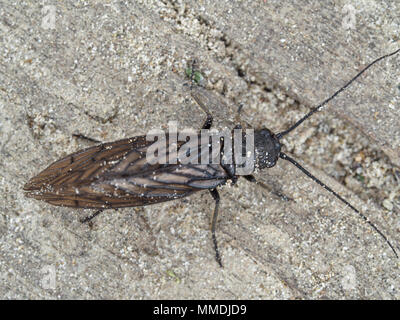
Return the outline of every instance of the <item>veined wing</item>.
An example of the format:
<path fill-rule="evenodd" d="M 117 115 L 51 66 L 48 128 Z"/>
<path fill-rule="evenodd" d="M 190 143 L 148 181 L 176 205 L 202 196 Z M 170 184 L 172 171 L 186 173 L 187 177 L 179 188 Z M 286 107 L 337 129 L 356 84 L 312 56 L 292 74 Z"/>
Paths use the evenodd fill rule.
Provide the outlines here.
<path fill-rule="evenodd" d="M 34 191 L 47 191 L 50 186 L 55 189 L 65 185 L 72 185 L 76 186 L 89 182 L 108 170 L 126 156 L 130 152 L 145 147 L 152 142 L 146 142 L 144 135 L 132 138 L 120 140 L 115 142 L 107 143 L 77 151 L 51 164 L 50 166 L 34 177 L 24 186 L 24 190 L 29 192 Z"/>
<path fill-rule="evenodd" d="M 198 190 L 213 188 L 226 182 L 227 176 L 223 168 L 217 164 L 198 165 L 194 164 L 149 164 L 146 158 L 147 148 L 154 142 L 147 142 L 145 136 L 138 136 L 85 149 L 72 154 L 54 163 L 28 182 L 24 188 L 28 196 L 48 202 L 54 205 L 84 208 L 110 208 L 138 206 L 167 201 L 187 196 Z"/>

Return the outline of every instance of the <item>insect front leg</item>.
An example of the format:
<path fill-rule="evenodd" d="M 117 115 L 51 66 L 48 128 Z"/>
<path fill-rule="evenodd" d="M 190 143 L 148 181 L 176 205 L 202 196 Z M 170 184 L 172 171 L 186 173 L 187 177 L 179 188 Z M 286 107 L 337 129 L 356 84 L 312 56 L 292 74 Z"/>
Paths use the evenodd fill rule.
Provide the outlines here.
<path fill-rule="evenodd" d="M 206 113 L 207 117 L 202 127 L 202 129 L 210 129 L 212 125 L 213 119 L 213 117 L 210 112 L 206 105 L 204 104 L 198 96 L 194 95 L 192 95 L 192 96 L 196 102 L 205 113 Z"/>
<path fill-rule="evenodd" d="M 217 189 L 211 189 L 210 192 L 212 196 L 215 201 L 215 207 L 213 215 L 211 228 L 212 238 L 214 246 L 216 256 L 216 260 L 222 269 L 222 267 L 223 267 L 220 256 L 215 233 L 217 219 L 220 199 L 219 193 L 218 193 Z"/>
<path fill-rule="evenodd" d="M 202 129 L 210 129 L 212 125 L 213 119 L 213 118 L 209 110 L 205 104 L 201 101 L 200 97 L 192 93 L 192 96 L 196 102 L 205 113 L 206 113 L 207 117 L 202 127 Z M 195 59 L 192 61 L 192 65 L 190 71 L 190 79 L 191 83 L 190 87 L 190 91 L 193 92 L 193 85 L 194 81 L 195 71 L 196 60 Z"/>
<path fill-rule="evenodd" d="M 293 200 L 293 199 L 280 192 L 281 191 L 274 190 L 274 188 L 263 183 L 264 182 L 257 181 L 253 175 L 246 175 L 244 176 L 243 176 L 246 180 L 250 182 L 255 183 L 275 195 L 282 199 L 282 200 L 287 201 Z"/>

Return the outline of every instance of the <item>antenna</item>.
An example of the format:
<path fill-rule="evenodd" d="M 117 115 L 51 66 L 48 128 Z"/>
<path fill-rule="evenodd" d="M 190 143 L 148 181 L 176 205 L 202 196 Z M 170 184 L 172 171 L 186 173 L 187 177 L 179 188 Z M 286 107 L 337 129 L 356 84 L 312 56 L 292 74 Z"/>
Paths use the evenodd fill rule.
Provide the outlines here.
<path fill-rule="evenodd" d="M 353 210 L 355 212 L 366 222 L 382 237 L 392 250 L 397 258 L 399 258 L 399 257 L 396 251 L 393 246 L 387 238 L 367 217 L 348 202 L 333 190 L 313 175 L 307 170 L 304 168 L 296 161 L 292 158 L 285 154 L 286 153 L 281 152 L 279 156 L 280 158 L 288 161 L 298 168 L 315 182 L 331 193 L 338 199 Z"/>
<path fill-rule="evenodd" d="M 288 129 L 284 131 L 277 134 L 276 136 L 279 140 L 281 138 L 296 128 L 303 122 L 310 117 L 315 113 L 321 110 L 322 107 L 337 96 L 339 94 L 343 91 L 349 86 L 359 77 L 367 70 L 373 65 L 379 61 L 394 55 L 400 52 L 400 49 L 397 49 L 397 50 L 393 52 L 380 57 L 375 60 L 368 65 L 363 69 L 354 77 L 342 87 L 331 96 L 324 101 L 322 103 L 315 107 L 308 113 L 304 116 Z"/>

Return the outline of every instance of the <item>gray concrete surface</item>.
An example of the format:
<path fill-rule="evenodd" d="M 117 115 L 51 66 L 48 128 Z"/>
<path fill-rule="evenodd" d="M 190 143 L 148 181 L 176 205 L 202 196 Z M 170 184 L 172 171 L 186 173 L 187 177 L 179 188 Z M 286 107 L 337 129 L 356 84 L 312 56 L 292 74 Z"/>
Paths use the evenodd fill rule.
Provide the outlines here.
<path fill-rule="evenodd" d="M 243 120 L 255 127 L 265 125 L 274 131 L 282 130 L 341 85 L 371 60 L 399 47 L 399 2 L 350 1 L 286 4 L 270 1 L 230 2 L 190 1 L 186 2 L 154 1 L 92 3 L 55 2 L 40 6 L 34 1 L 3 1 L 0 5 L 0 145 L 2 170 L 0 174 L 0 297 L 8 299 L 99 299 L 200 298 L 215 299 L 368 299 L 400 299 L 399 261 L 376 233 L 349 209 L 286 163 L 257 174 L 257 178 L 293 199 L 288 202 L 246 181 L 221 189 L 222 202 L 217 234 L 225 267 L 221 270 L 215 261 L 209 229 L 213 202 L 207 191 L 185 199 L 146 207 L 107 211 L 96 219 L 92 227 L 78 222 L 91 211 L 55 207 L 23 197 L 22 185 L 53 161 L 89 144 L 71 137 L 78 132 L 103 141 L 109 141 L 144 133 L 150 128 L 166 128 L 167 121 L 178 120 L 180 126 L 200 127 L 204 117 L 185 90 L 184 69 L 196 57 L 210 95 L 217 103 L 210 105 L 217 127 L 233 126 L 237 106 L 243 102 Z M 285 140 L 287 150 L 316 175 L 361 209 L 398 247 L 400 242 L 399 155 L 399 56 L 381 63 L 313 119 Z"/>

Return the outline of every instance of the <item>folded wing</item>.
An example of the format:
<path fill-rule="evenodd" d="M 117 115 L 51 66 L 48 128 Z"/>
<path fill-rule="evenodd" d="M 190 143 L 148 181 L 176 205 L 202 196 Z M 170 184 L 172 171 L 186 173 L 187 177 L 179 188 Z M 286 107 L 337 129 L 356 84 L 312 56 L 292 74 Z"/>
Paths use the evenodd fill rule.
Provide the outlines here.
<path fill-rule="evenodd" d="M 146 158 L 146 151 L 153 142 L 147 142 L 145 136 L 139 136 L 132 138 L 103 144 L 85 149 L 69 155 L 55 162 L 39 174 L 33 178 L 24 186 L 27 196 L 42 200 L 54 205 L 81 208 L 111 208 L 139 206 L 167 201 L 187 196 L 196 191 L 213 188 L 226 182 L 228 178 L 223 168 L 218 164 L 150 164 Z"/>

